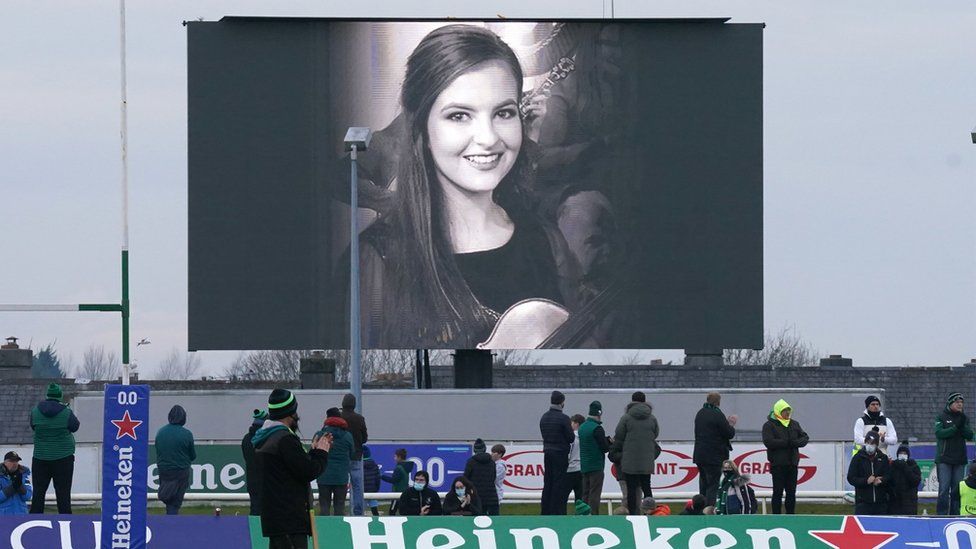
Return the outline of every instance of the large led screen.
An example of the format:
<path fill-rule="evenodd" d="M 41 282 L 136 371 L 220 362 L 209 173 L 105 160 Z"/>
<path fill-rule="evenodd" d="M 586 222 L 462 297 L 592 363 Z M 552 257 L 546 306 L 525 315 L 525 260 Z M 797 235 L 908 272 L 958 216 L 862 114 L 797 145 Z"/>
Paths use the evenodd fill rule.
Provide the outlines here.
<path fill-rule="evenodd" d="M 238 18 L 188 23 L 189 337 L 190 349 L 335 349 L 349 346 L 351 160 L 342 143 L 349 126 L 371 127 L 372 142 L 358 157 L 360 324 L 364 348 L 757 348 L 762 346 L 762 24 L 732 24 L 723 19 L 578 21 L 410 21 Z"/>

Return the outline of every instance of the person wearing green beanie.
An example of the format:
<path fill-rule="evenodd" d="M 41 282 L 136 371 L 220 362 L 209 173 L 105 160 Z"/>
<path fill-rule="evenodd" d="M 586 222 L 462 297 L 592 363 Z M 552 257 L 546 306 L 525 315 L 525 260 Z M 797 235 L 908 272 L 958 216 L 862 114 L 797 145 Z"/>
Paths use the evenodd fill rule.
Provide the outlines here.
<path fill-rule="evenodd" d="M 964 478 L 968 460 L 966 442 L 974 440 L 974 432 L 964 411 L 964 396 L 958 392 L 953 392 L 947 397 L 944 407 L 937 416 L 935 422 L 936 452 L 935 459 L 936 469 L 939 485 L 939 493 L 937 501 L 937 515 L 958 515 L 960 510 L 959 484 Z"/>
<path fill-rule="evenodd" d="M 34 490 L 30 510 L 30 514 L 43 514 L 45 495 L 53 480 L 59 514 L 71 514 L 71 490 L 75 457 L 75 441 L 73 433 L 80 427 L 80 422 L 71 409 L 62 402 L 63 396 L 62 388 L 57 383 L 49 383 L 45 393 L 45 398 L 32 409 L 30 415 L 30 425 L 33 432 L 34 446 L 32 464 Z"/>
<path fill-rule="evenodd" d="M 246 487 L 249 495 L 250 505 L 249 516 L 261 516 L 261 471 L 256 459 L 254 446 L 252 439 L 257 430 L 263 427 L 264 423 L 269 417 L 266 409 L 254 409 L 251 416 L 252 420 L 250 427 L 243 437 L 241 443 L 241 448 L 245 465 L 245 473 Z"/>
<path fill-rule="evenodd" d="M 600 504 L 602 497 L 606 455 L 610 448 L 610 439 L 606 434 L 602 422 L 602 405 L 600 401 L 592 401 L 589 406 L 588 416 L 579 428 L 578 435 L 580 454 L 580 468 L 582 475 L 582 483 L 583 499 L 589 506 L 593 514 L 600 514 Z"/>

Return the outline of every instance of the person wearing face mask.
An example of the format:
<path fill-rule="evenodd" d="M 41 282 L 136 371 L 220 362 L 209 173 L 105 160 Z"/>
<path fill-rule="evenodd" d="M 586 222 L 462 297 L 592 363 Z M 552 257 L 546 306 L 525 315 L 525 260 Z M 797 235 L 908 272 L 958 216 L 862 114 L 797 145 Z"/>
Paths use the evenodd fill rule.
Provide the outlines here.
<path fill-rule="evenodd" d="M 740 474 L 734 461 L 726 460 L 721 465 L 722 474 L 716 502 L 716 515 L 756 514 L 758 509 L 757 502 L 754 490 L 749 484 L 751 480 L 749 476 Z"/>
<path fill-rule="evenodd" d="M 891 419 L 884 415 L 881 409 L 881 403 L 878 397 L 872 395 L 865 398 L 865 409 L 863 415 L 856 420 L 854 427 L 854 437 L 855 453 L 864 443 L 864 437 L 868 431 L 879 432 L 879 449 L 887 455 L 889 446 L 895 447 L 898 440 L 894 424 Z"/>
<path fill-rule="evenodd" d="M 966 446 L 966 441 L 974 440 L 974 431 L 968 423 L 968 418 L 963 412 L 964 400 L 961 393 L 955 392 L 948 397 L 944 408 L 937 417 L 935 423 L 935 434 L 937 441 L 935 460 L 939 486 L 937 508 L 937 515 L 959 515 L 960 505 L 958 487 L 964 476 L 968 460 Z"/>
<path fill-rule="evenodd" d="M 896 458 L 891 464 L 891 476 L 889 484 L 890 491 L 889 498 L 889 515 L 918 515 L 918 493 L 921 480 L 921 473 L 919 465 L 910 456 L 908 441 L 903 441 L 897 450 Z"/>
<path fill-rule="evenodd" d="M 424 471 L 418 471 L 414 476 L 413 486 L 405 489 L 400 496 L 396 513 L 402 516 L 436 516 L 442 514 L 441 500 L 436 491 L 429 487 L 429 474 Z"/>
<path fill-rule="evenodd" d="M 443 504 L 443 514 L 448 515 L 470 516 L 483 514 L 481 502 L 480 498 L 474 486 L 469 480 L 462 476 L 456 478 L 452 484 L 452 488 L 445 497 Z"/>
<path fill-rule="evenodd" d="M 888 458 L 878 447 L 880 438 L 877 432 L 871 430 L 866 434 L 864 446 L 852 457 L 847 476 L 848 482 L 855 487 L 855 515 L 886 515 L 888 510 L 888 499 L 890 475 L 890 467 Z"/>
<path fill-rule="evenodd" d="M 306 452 L 297 433 L 299 422 L 297 398 L 291 391 L 275 388 L 269 396 L 268 405 L 269 418 L 255 433 L 252 439 L 258 464 L 261 470 L 262 487 L 261 524 L 263 536 L 269 538 L 269 549 L 307 549 L 308 537 L 312 534 L 311 515 L 312 497 L 310 483 L 324 471 L 328 462 L 328 454 L 332 445 L 332 435 L 328 433 L 313 438 L 311 449 Z"/>

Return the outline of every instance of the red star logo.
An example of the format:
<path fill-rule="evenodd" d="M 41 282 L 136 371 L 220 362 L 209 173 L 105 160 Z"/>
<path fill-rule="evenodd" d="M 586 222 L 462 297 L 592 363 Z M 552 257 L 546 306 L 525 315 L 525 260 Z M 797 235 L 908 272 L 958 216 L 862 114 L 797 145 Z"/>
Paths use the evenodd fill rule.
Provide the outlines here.
<path fill-rule="evenodd" d="M 834 549 L 876 549 L 885 545 L 899 535 L 895 532 L 865 532 L 857 516 L 845 516 L 841 531 L 812 531 L 808 533 Z"/>
<path fill-rule="evenodd" d="M 144 422 L 139 420 L 134 420 L 131 418 L 128 410 L 126 410 L 122 419 L 120 420 L 111 420 L 111 423 L 115 425 L 118 429 L 117 440 L 122 438 L 124 436 L 128 436 L 134 440 L 137 439 L 135 431 L 136 428 Z"/>

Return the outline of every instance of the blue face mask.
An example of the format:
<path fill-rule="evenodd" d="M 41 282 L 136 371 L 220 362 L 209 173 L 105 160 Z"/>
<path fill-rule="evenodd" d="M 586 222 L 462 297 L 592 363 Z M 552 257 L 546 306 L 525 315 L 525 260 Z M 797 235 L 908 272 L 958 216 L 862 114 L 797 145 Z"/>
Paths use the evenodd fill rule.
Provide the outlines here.
<path fill-rule="evenodd" d="M 414 484 L 414 488 L 419 491 L 422 491 L 426 486 L 426 482 L 416 482 L 415 480 Z"/>
<path fill-rule="evenodd" d="M 460 498 L 463 498 L 465 495 L 465 489 L 463 488 L 456 488 L 455 491 L 456 495 Z"/>

